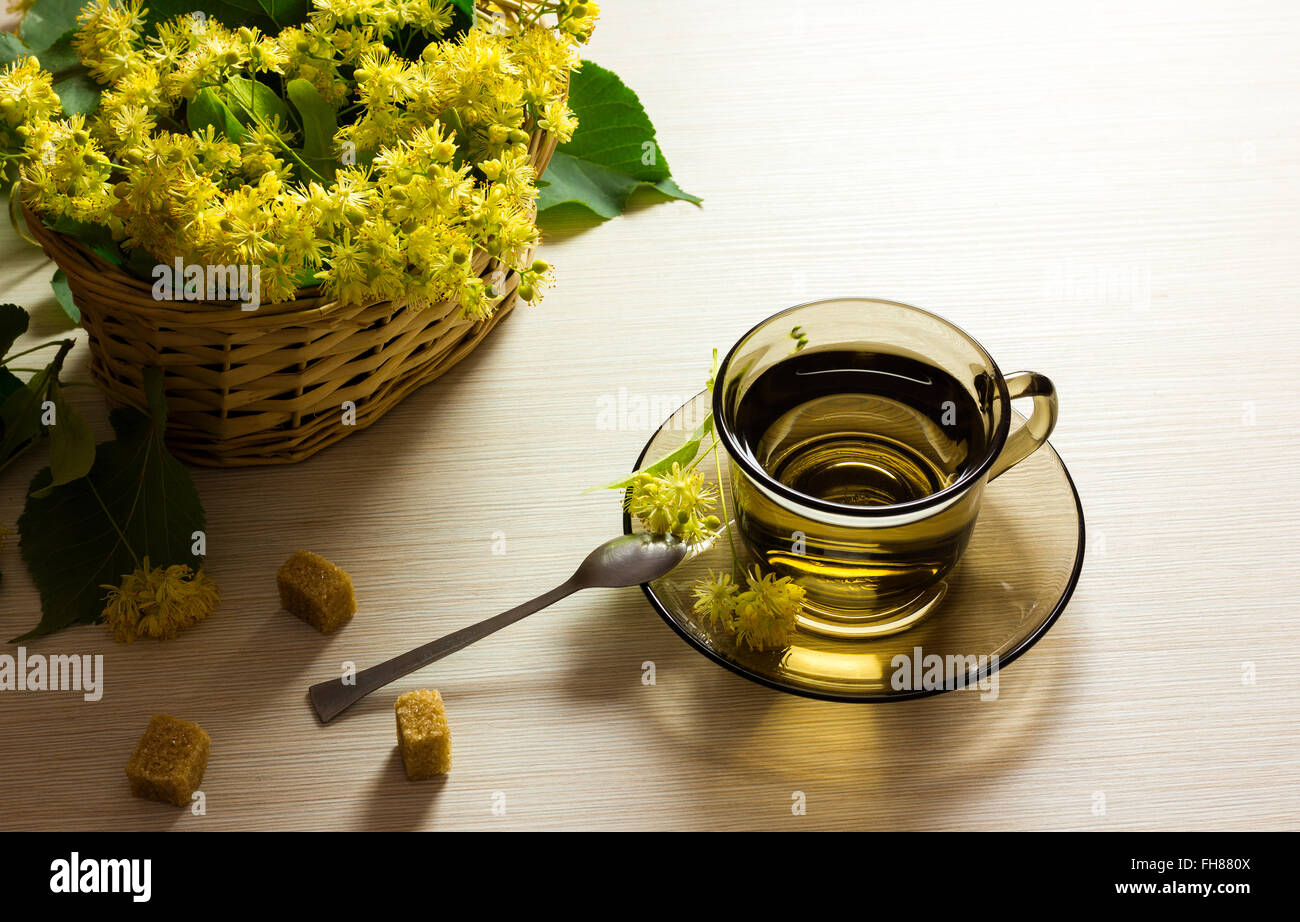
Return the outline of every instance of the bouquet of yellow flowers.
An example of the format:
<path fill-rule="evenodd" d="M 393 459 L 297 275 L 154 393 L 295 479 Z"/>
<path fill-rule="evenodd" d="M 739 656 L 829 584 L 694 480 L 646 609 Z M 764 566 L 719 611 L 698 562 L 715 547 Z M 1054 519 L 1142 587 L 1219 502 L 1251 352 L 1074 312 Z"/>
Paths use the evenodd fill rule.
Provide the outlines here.
<path fill-rule="evenodd" d="M 88 330 L 94 380 L 111 399 L 114 440 L 99 443 L 64 393 L 63 364 L 76 339 L 27 344 L 28 312 L 0 303 L 0 473 L 25 453 L 47 444 L 49 464 L 33 478 L 18 526 L 24 563 L 41 593 L 41 620 L 22 639 L 104 620 L 119 639 L 172 636 L 207 616 L 219 595 L 203 569 L 206 520 L 199 494 L 179 458 L 228 466 L 300 460 L 376 419 L 419 384 L 432 379 L 472 350 L 517 299 L 536 300 L 552 273 L 534 258 L 537 212 L 579 207 L 604 220 L 616 216 L 639 188 L 665 198 L 699 202 L 675 183 L 638 97 L 615 74 L 577 56 L 595 26 L 596 3 L 567 0 L 19 0 L 26 13 L 17 35 L 0 31 L 0 175 L 11 184 L 10 218 L 25 210 L 29 231 L 59 265 L 51 284 L 61 307 Z M 241 302 L 188 308 L 173 301 L 227 301 L 235 278 Z M 42 370 L 18 367 L 46 348 L 58 351 Z M 702 512 L 696 531 L 718 525 Z"/>
<path fill-rule="evenodd" d="M 481 250 L 520 275 L 519 296 L 534 301 L 550 275 L 547 263 L 527 258 L 538 239 L 535 217 L 538 189 L 528 147 L 536 128 L 567 142 L 577 126 L 566 100 L 570 73 L 580 65 L 575 45 L 586 41 L 594 24 L 596 4 L 569 2 L 502 4 L 512 15 L 484 15 L 456 29 L 457 10 L 449 0 L 317 0 L 303 22 L 268 34 L 255 27 L 231 28 L 200 12 L 154 22 L 141 0 L 92 0 L 82 11 L 71 46 L 103 90 L 91 114 L 65 113 L 51 76 L 34 57 L 24 57 L 0 71 L 0 137 L 16 162 L 24 200 L 44 221 L 105 230 L 125 252 L 145 255 L 143 263 L 254 266 L 264 303 L 292 300 L 300 288 L 320 285 L 324 296 L 347 303 L 400 299 L 415 306 L 457 300 L 468 318 L 486 317 L 504 294 L 475 271 L 470 256 Z"/>

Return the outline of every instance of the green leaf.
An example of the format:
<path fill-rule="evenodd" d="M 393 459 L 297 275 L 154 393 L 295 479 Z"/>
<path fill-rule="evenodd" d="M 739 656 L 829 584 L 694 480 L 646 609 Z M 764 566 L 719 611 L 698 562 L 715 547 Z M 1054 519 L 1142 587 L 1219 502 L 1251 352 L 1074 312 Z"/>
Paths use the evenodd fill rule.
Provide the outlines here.
<path fill-rule="evenodd" d="M 3 434 L 0 438 L 0 469 L 7 465 L 36 441 L 42 433 L 42 405 L 46 396 L 53 366 L 51 365 L 37 373 L 24 385 L 10 393 L 0 405 L 0 423 L 3 427 Z"/>
<path fill-rule="evenodd" d="M 55 487 L 45 496 L 30 495 L 18 522 L 21 553 L 41 596 L 42 616 L 36 627 L 12 642 L 48 634 L 77 623 L 93 623 L 101 617 L 105 584 L 115 585 L 148 557 L 151 566 L 187 565 L 197 568 L 202 560 L 191 553 L 192 534 L 205 528 L 204 509 L 187 469 L 168 452 L 163 442 L 166 410 L 160 370 L 149 367 L 143 376 L 151 410 L 148 414 L 132 408 L 116 408 L 109 417 L 117 438 L 99 446 L 90 472 L 83 478 Z M 37 474 L 31 485 L 37 493 L 52 483 L 48 467 Z"/>
<path fill-rule="evenodd" d="M 32 52 L 37 58 L 42 68 L 57 77 L 66 71 L 77 70 L 83 72 L 88 72 L 81 62 L 77 53 L 72 46 L 72 40 L 76 33 L 76 30 L 70 30 L 62 35 L 50 45 L 38 51 Z"/>
<path fill-rule="evenodd" d="M 311 168 L 327 180 L 333 178 L 337 164 L 334 149 L 334 136 L 338 129 L 337 114 L 334 108 L 323 100 L 315 86 L 305 79 L 298 78 L 287 82 L 286 91 L 290 100 L 298 111 L 303 128 L 303 139 L 302 156 Z"/>
<path fill-rule="evenodd" d="M 34 495 L 45 496 L 54 488 L 84 477 L 91 470 L 95 456 L 95 442 L 90 427 L 78 411 L 64 400 L 62 390 L 56 381 L 50 380 L 47 398 L 54 403 L 54 422 L 48 429 L 50 440 L 49 448 L 51 483 Z"/>
<path fill-rule="evenodd" d="M 698 204 L 702 203 L 703 199 L 681 189 L 672 177 L 668 177 L 654 184 L 653 188 L 663 194 L 671 198 L 690 202 L 694 204 Z"/>
<path fill-rule="evenodd" d="M 670 168 L 655 138 L 655 129 L 635 93 L 611 72 L 590 61 L 583 61 L 581 69 L 571 77 L 569 104 L 580 123 L 571 141 L 559 147 L 545 173 L 548 184 L 539 191 L 538 212 L 566 204 L 579 205 L 606 219 L 621 214 L 632 192 L 646 185 L 669 197 L 698 203 L 700 199 L 683 191 L 671 178 Z"/>
<path fill-rule="evenodd" d="M 81 321 L 81 314 L 73 299 L 65 274 L 62 269 L 57 269 L 51 280 L 51 287 L 60 306 L 70 319 L 78 325 Z"/>
<path fill-rule="evenodd" d="M 256 27 L 272 35 L 279 31 L 275 23 L 266 13 L 257 0 L 203 0 L 202 4 L 191 0 L 148 0 L 146 4 L 145 20 L 150 27 L 180 15 L 190 15 L 197 11 L 232 28 L 241 26 Z"/>
<path fill-rule="evenodd" d="M 77 16 L 87 0 L 36 0 L 22 19 L 19 31 L 20 37 L 27 46 L 33 49 L 46 49 L 57 41 L 61 36 L 78 27 Z"/>
<path fill-rule="evenodd" d="M 124 261 L 122 253 L 108 228 L 102 225 L 74 220 L 66 216 L 60 216 L 45 222 L 50 229 L 74 238 L 109 262 L 120 266 Z"/>
<path fill-rule="evenodd" d="M 0 32 L 0 66 L 4 66 L 22 58 L 31 55 L 31 51 L 16 35 L 6 32 Z"/>
<path fill-rule="evenodd" d="M 16 304 L 0 304 L 0 359 L 7 354 L 16 340 L 28 330 L 29 316 L 26 310 Z"/>
<path fill-rule="evenodd" d="M 281 28 L 298 24 L 305 21 L 312 7 L 311 0 L 258 0 L 260 7 L 273 22 Z"/>
<path fill-rule="evenodd" d="M 195 99 L 186 106 L 187 124 L 192 131 L 202 131 L 210 125 L 214 127 L 217 133 L 229 140 L 237 142 L 243 139 L 243 125 L 214 89 L 206 88 L 200 90 Z"/>
<path fill-rule="evenodd" d="M 288 127 L 290 123 L 288 106 L 282 98 L 269 86 L 259 81 L 241 77 L 230 76 L 226 80 L 222 89 L 222 98 L 240 120 L 245 124 L 268 124 L 276 117 L 282 127 Z"/>
<path fill-rule="evenodd" d="M 636 94 L 614 73 L 590 61 L 583 60 L 581 68 L 571 76 L 569 106 L 579 118 L 579 127 L 570 141 L 562 146 L 565 153 L 578 159 L 600 164 L 637 179 L 652 183 L 668 177 L 671 172 L 655 141 L 655 130 Z"/>
<path fill-rule="evenodd" d="M 572 204 L 587 208 L 604 220 L 620 215 L 633 191 L 644 183 L 609 168 L 590 162 L 583 162 L 558 150 L 553 155 L 545 173 L 549 185 L 539 190 L 538 207 L 539 213 L 561 205 Z"/>
<path fill-rule="evenodd" d="M 451 0 L 452 5 L 463 14 L 469 18 L 471 24 L 474 22 L 476 14 L 475 4 L 474 0 Z"/>
<path fill-rule="evenodd" d="M 23 387 L 23 381 L 4 368 L 0 366 L 0 404 L 14 392 Z M 4 427 L 2 422 L 0 422 L 0 434 L 2 436 Z"/>
<path fill-rule="evenodd" d="M 53 89 L 58 96 L 65 113 L 72 115 L 78 114 L 87 115 L 93 112 L 98 108 L 101 96 L 101 90 L 87 72 L 77 72 L 54 80 Z"/>
<path fill-rule="evenodd" d="M 141 280 L 156 281 L 154 270 L 158 263 L 156 259 L 145 250 L 140 248 L 130 250 L 123 267 L 132 275 Z"/>
<path fill-rule="evenodd" d="M 546 171 L 547 186 L 539 188 L 539 211 L 567 204 L 584 207 L 604 219 L 613 218 L 622 213 L 628 200 L 637 189 L 648 186 L 671 197 L 697 203 L 701 200 L 680 190 L 670 177 L 651 184 L 630 177 L 594 163 L 581 161 L 557 150 Z"/>
<path fill-rule="evenodd" d="M 694 460 L 705 437 L 711 433 L 713 428 L 713 414 L 709 413 L 696 428 L 689 439 L 680 447 L 658 461 L 637 470 L 615 482 L 583 491 L 584 493 L 607 489 L 623 489 L 631 486 L 636 477 L 643 473 L 658 475 L 670 470 L 675 462 L 684 466 Z"/>

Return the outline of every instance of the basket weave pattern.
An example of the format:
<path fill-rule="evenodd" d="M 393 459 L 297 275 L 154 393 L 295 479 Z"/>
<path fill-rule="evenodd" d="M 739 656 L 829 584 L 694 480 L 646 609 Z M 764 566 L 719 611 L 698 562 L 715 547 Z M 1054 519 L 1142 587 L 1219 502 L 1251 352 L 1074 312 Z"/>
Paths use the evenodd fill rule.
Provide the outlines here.
<path fill-rule="evenodd" d="M 351 305 L 314 296 L 315 289 L 304 290 L 298 299 L 245 312 L 232 302 L 155 300 L 150 281 L 137 280 L 70 237 L 48 229 L 23 205 L 29 229 L 49 257 L 63 270 L 89 336 L 92 375 L 114 405 L 146 406 L 141 373 L 148 365 L 162 367 L 169 408 L 167 443 L 175 455 L 192 463 L 224 467 L 297 462 L 375 421 L 410 392 L 442 374 L 471 352 L 516 304 L 518 277 L 480 250 L 473 257 L 474 270 L 506 293 L 490 317 L 479 321 L 465 320 L 456 301 L 415 309 L 397 300 Z M 530 138 L 530 160 L 541 177 L 557 145 L 553 136 L 539 130 Z M 344 425 L 343 404 L 350 400 L 355 406 L 355 425 Z"/>

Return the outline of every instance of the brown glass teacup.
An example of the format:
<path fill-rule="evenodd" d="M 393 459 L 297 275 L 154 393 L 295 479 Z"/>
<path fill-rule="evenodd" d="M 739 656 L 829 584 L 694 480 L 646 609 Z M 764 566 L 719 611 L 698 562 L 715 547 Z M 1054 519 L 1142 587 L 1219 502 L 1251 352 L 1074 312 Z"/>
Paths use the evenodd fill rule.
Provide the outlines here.
<path fill-rule="evenodd" d="M 749 549 L 766 566 L 806 587 L 811 628 L 833 636 L 880 636 L 906 629 L 934 611 L 975 527 L 986 484 L 1042 446 L 1056 424 L 1057 402 L 1053 384 L 1044 376 L 1026 371 L 1004 376 L 984 347 L 956 326 L 919 308 L 884 300 L 849 298 L 813 302 L 778 313 L 748 331 L 719 365 L 713 397 L 715 429 L 729 456 L 737 527 Z M 1032 416 L 1012 434 L 1011 399 L 1032 398 Z"/>

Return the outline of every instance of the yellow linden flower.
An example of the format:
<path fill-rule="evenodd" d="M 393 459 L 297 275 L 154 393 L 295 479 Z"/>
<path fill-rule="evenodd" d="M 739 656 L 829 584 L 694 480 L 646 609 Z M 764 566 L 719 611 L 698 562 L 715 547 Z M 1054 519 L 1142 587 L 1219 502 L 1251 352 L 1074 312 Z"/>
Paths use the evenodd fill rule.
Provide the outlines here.
<path fill-rule="evenodd" d="M 69 217 L 107 227 L 127 250 L 140 249 L 159 260 L 206 264 L 252 263 L 261 267 L 263 304 L 289 300 L 314 276 L 326 297 L 363 304 L 390 298 L 421 306 L 459 298 L 465 317 L 486 318 L 508 292 L 504 272 L 516 272 L 519 297 L 537 301 L 551 278 L 550 267 L 528 255 L 540 238 L 535 222 L 536 175 L 528 156 L 532 130 L 548 130 L 564 141 L 577 125 L 565 102 L 569 71 L 579 63 L 575 49 L 594 21 L 596 5 L 569 2 L 523 3 L 517 21 L 485 16 L 461 35 L 443 40 L 455 13 L 448 0 L 317 0 L 307 23 L 268 36 L 253 28 L 225 25 L 208 17 L 181 15 L 145 31 L 143 0 L 89 0 L 82 12 L 75 47 L 103 89 L 100 107 L 91 118 L 64 117 L 50 77 L 29 57 L 0 70 L 0 147 L 14 153 L 26 198 L 47 218 Z M 274 90 L 299 77 L 310 82 L 341 123 L 322 161 L 292 149 L 300 142 L 277 117 L 264 113 L 252 118 L 236 104 L 242 127 L 229 138 L 213 125 L 189 130 L 186 105 L 208 89 L 220 98 L 235 79 L 255 81 Z M 689 515 L 668 527 L 693 539 L 708 534 L 707 516 Z M 425 37 L 400 54 L 384 43 L 408 26 Z M 498 273 L 484 281 L 485 255 Z"/>
<path fill-rule="evenodd" d="M 144 106 L 123 105 L 115 110 L 109 118 L 108 123 L 110 132 L 127 144 L 139 145 L 156 126 L 156 121 Z"/>
<path fill-rule="evenodd" d="M 538 259 L 532 262 L 529 267 L 520 270 L 520 280 L 518 286 L 518 296 L 525 302 L 535 302 L 540 299 L 543 285 L 550 279 L 551 271 L 549 264 L 542 260 Z"/>
<path fill-rule="evenodd" d="M 599 14 L 599 5 L 593 0 L 560 0 L 560 10 L 557 15 L 559 28 L 570 35 L 577 42 L 586 43 L 590 38 Z"/>
<path fill-rule="evenodd" d="M 72 45 L 93 76 L 102 83 L 110 83 L 129 71 L 133 65 L 144 62 L 144 57 L 137 45 L 144 25 L 143 0 L 127 0 L 126 4 L 111 0 L 91 0 L 78 15 L 79 29 L 72 37 Z"/>
<path fill-rule="evenodd" d="M 0 119 L 11 129 L 26 125 L 30 126 L 47 123 L 50 117 L 61 113 L 62 109 L 59 99 L 52 89 L 52 75 L 41 70 L 37 59 L 25 56 L 0 69 Z"/>
<path fill-rule="evenodd" d="M 642 521 L 648 530 L 657 534 L 671 534 L 689 543 L 696 543 L 710 539 L 721 524 L 717 517 L 710 514 L 716 498 L 715 491 L 704 484 L 704 475 L 699 471 L 685 470 L 675 462 L 670 471 L 660 475 L 641 473 L 635 479 L 626 502 L 628 512 Z"/>
<path fill-rule="evenodd" d="M 542 117 L 537 121 L 540 126 L 558 137 L 561 143 L 571 140 L 579 122 L 563 100 L 553 100 L 546 103 L 542 108 Z"/>
<path fill-rule="evenodd" d="M 730 630 L 737 600 L 738 588 L 730 574 L 726 572 L 716 575 L 710 569 L 708 579 L 698 581 L 693 588 L 695 599 L 693 607 L 694 612 L 702 617 L 710 627 Z"/>
<path fill-rule="evenodd" d="M 183 55 L 190 49 L 195 21 L 192 17 L 178 17 L 157 24 L 145 50 L 146 58 L 157 72 L 169 72 L 175 69 Z"/>
<path fill-rule="evenodd" d="M 201 570 L 195 573 L 186 565 L 150 568 L 147 557 L 140 568 L 123 576 L 120 585 L 102 585 L 107 591 L 103 619 L 116 641 L 128 643 L 145 636 L 164 640 L 174 638 L 180 631 L 203 621 L 219 602 L 220 594 L 214 582 Z"/>
<path fill-rule="evenodd" d="M 746 643 L 752 650 L 761 651 L 785 646 L 796 629 L 796 617 L 802 609 L 805 591 L 788 577 L 777 579 L 773 573 L 762 574 L 756 565 L 746 578 L 749 589 L 736 597 L 733 626 L 737 641 Z"/>
<path fill-rule="evenodd" d="M 480 276 L 469 276 L 462 281 L 458 295 L 463 311 L 468 318 L 475 319 L 482 319 L 490 316 L 495 300 L 488 290 L 488 286 Z"/>

